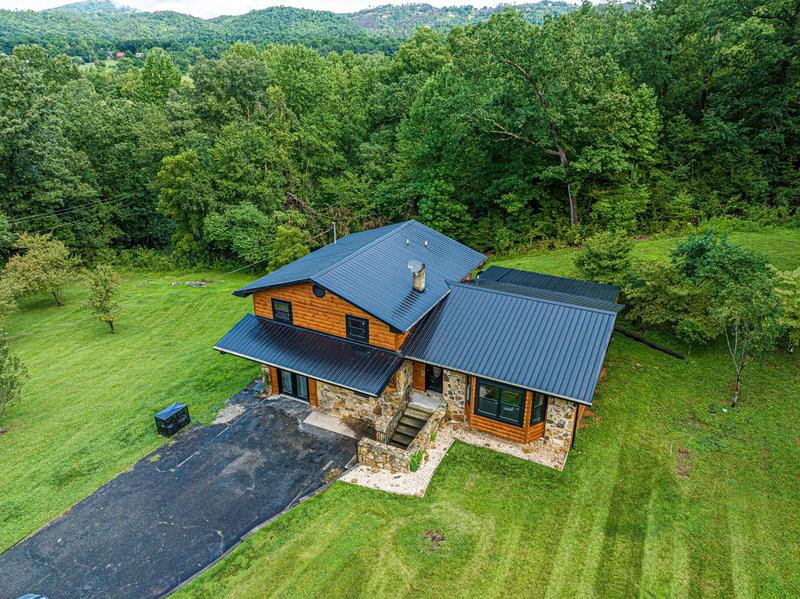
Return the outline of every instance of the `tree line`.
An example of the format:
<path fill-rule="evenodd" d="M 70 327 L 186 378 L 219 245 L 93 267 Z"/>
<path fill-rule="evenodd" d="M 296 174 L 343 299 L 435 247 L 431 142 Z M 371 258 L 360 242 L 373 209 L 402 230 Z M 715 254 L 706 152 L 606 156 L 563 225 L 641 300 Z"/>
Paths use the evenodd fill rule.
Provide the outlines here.
<path fill-rule="evenodd" d="M 280 251 L 283 262 L 315 246 L 334 220 L 344 232 L 413 217 L 480 250 L 501 252 L 543 240 L 576 242 L 598 230 L 653 233 L 728 217 L 795 223 L 800 193 L 798 49 L 798 0 L 661 0 L 647 6 L 582 8 L 533 25 L 512 9 L 445 34 L 422 27 L 393 54 L 319 51 L 305 46 L 278 44 L 263 49 L 237 42 L 212 59 L 202 58 L 183 69 L 165 49 L 150 49 L 141 67 L 129 62 L 83 67 L 34 45 L 19 46 L 0 60 L 0 255 L 7 260 L 20 233 L 49 233 L 87 261 L 139 247 L 191 262 L 257 262 Z"/>

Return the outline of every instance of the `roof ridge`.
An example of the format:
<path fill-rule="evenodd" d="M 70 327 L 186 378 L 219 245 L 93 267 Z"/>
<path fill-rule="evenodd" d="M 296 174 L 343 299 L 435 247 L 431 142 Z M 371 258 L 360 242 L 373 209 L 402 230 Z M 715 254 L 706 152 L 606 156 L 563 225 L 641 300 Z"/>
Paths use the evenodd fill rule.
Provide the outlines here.
<path fill-rule="evenodd" d="M 345 263 L 355 256 L 360 254 L 369 248 L 381 241 L 406 227 L 413 220 L 408 220 L 395 228 L 378 237 L 369 243 L 362 246 L 351 253 L 330 265 L 322 270 L 317 272 L 313 277 L 319 277 L 333 269 Z"/>
<path fill-rule="evenodd" d="M 568 308 L 614 315 L 616 318 L 616 314 L 614 311 L 573 304 L 524 295 L 487 287 L 480 287 L 480 285 L 476 285 L 464 283 L 458 283 L 453 286 L 456 286 L 471 289 L 475 289 L 486 292 L 508 296 L 530 301 L 552 304 Z"/>
<path fill-rule="evenodd" d="M 495 268 L 502 269 L 506 271 L 511 271 L 528 273 L 548 278 L 572 281 L 576 281 L 587 284 L 610 288 L 619 289 L 620 287 L 616 285 L 601 283 L 585 279 L 581 279 L 573 277 L 569 277 L 536 271 L 521 269 L 492 264 L 486 269 Z M 516 285 L 516 283 L 507 283 L 500 278 L 497 282 Z M 573 296 L 578 294 L 569 294 Z M 517 285 L 524 287 L 525 285 Z M 559 292 L 563 294 L 567 292 Z"/>

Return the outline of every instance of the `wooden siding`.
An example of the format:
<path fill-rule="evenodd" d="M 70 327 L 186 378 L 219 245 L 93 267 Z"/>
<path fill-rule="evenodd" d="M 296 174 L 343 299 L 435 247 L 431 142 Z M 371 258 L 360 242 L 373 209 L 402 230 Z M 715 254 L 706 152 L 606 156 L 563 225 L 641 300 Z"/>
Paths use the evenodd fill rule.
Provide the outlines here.
<path fill-rule="evenodd" d="M 273 394 L 280 394 L 278 376 L 278 372 L 277 368 L 271 366 L 269 367 L 270 373 L 270 377 L 271 389 Z"/>
<path fill-rule="evenodd" d="M 520 443 L 524 443 L 524 428 L 517 426 L 500 422 L 496 420 L 479 416 L 473 412 L 470 424 L 471 428 L 485 432 Z"/>
<path fill-rule="evenodd" d="M 309 378 L 307 380 L 308 384 L 309 402 L 312 407 L 317 407 L 318 403 L 318 399 L 317 382 L 315 379 Z"/>
<path fill-rule="evenodd" d="M 329 291 L 321 299 L 312 294 L 312 283 L 298 283 L 257 292 L 253 294 L 254 311 L 257 316 L 272 318 L 272 298 L 292 302 L 292 316 L 294 325 L 344 338 L 346 338 L 346 315 L 367 319 L 369 323 L 369 344 L 386 349 L 397 350 L 405 338 L 404 334 L 392 332 L 387 324 L 371 316 L 359 308 Z"/>
<path fill-rule="evenodd" d="M 425 390 L 425 372 L 426 364 L 419 362 L 413 362 L 413 370 L 412 385 L 413 389 L 423 391 Z"/>
<path fill-rule="evenodd" d="M 481 416 L 475 413 L 477 402 L 477 393 L 476 377 L 470 376 L 471 402 L 467 414 L 467 420 L 470 428 L 486 432 L 519 443 L 527 443 L 544 436 L 545 421 L 533 425 L 529 425 L 532 406 L 533 392 L 526 389 L 525 398 L 523 427 L 502 422 Z"/>

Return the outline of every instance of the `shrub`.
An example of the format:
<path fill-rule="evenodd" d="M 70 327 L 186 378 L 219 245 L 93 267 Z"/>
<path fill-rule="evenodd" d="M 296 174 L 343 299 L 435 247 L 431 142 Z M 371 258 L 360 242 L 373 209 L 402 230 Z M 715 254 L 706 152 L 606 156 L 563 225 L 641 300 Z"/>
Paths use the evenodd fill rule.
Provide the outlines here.
<path fill-rule="evenodd" d="M 582 276 L 587 279 L 601 283 L 616 285 L 623 285 L 631 264 L 632 241 L 620 233 L 604 232 L 595 235 L 586 240 L 583 248 L 575 260 L 575 265 Z"/>
<path fill-rule="evenodd" d="M 418 451 L 411 455 L 409 459 L 409 467 L 412 472 L 416 472 L 419 468 L 422 462 L 424 455 L 424 451 Z"/>
<path fill-rule="evenodd" d="M 20 398 L 25 377 L 27 376 L 27 369 L 16 356 L 12 356 L 9 352 L 7 340 L 4 334 L 0 334 L 0 416 L 8 404 Z"/>

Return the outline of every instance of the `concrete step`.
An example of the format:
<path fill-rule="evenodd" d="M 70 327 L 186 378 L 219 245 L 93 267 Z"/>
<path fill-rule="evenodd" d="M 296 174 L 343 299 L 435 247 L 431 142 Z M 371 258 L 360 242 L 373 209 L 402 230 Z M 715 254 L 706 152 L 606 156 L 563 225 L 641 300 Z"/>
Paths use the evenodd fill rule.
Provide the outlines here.
<path fill-rule="evenodd" d="M 426 412 L 413 407 L 409 404 L 406 408 L 404 412 L 404 416 L 409 416 L 426 422 L 429 418 L 432 412 Z"/>
<path fill-rule="evenodd" d="M 403 434 L 411 436 L 413 439 L 417 434 L 421 428 L 421 427 L 410 426 L 399 422 L 395 429 L 395 432 L 403 433 Z"/>
<path fill-rule="evenodd" d="M 406 448 L 410 444 L 414 437 L 408 435 L 400 432 L 395 432 L 391 438 L 389 443 Z"/>
<path fill-rule="evenodd" d="M 402 424 L 419 429 L 426 423 L 427 419 L 418 418 L 405 414 L 399 419 L 399 424 Z"/>

